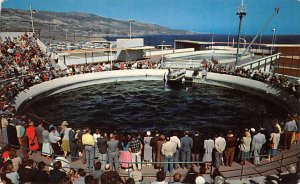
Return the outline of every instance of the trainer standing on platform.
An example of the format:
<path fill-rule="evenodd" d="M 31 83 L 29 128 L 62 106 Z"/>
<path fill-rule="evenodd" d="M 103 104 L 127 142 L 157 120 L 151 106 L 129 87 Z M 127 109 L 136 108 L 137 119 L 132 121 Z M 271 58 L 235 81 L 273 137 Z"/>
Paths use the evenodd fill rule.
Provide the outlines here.
<path fill-rule="evenodd" d="M 89 133 L 91 132 L 90 128 L 86 128 L 86 133 L 82 135 L 82 142 L 85 148 L 85 149 L 87 164 L 88 169 L 91 170 L 94 164 L 94 137 Z"/>

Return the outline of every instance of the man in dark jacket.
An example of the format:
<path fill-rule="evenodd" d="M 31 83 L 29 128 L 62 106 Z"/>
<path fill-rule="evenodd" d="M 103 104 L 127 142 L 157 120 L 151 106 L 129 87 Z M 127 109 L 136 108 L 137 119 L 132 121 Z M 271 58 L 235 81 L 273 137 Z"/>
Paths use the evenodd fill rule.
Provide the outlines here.
<path fill-rule="evenodd" d="M 185 165 L 188 170 L 190 167 L 190 163 L 191 151 L 193 147 L 193 140 L 190 136 L 189 138 L 189 133 L 187 130 L 184 134 L 184 135 L 185 136 L 180 139 L 181 143 L 181 150 L 182 162 L 187 162 L 184 164 L 182 164 L 182 169 L 184 166 Z"/>
<path fill-rule="evenodd" d="M 69 132 L 69 143 L 71 155 L 71 161 L 73 162 L 77 160 L 75 157 L 78 157 L 78 151 L 77 144 L 75 136 L 76 135 L 74 130 L 71 128 Z"/>
<path fill-rule="evenodd" d="M 50 176 L 49 183 L 52 184 L 56 184 L 60 182 L 66 175 L 66 173 L 62 171 L 59 170 L 62 168 L 62 164 L 61 161 L 56 161 L 53 165 L 53 170 L 50 171 Z"/>
<path fill-rule="evenodd" d="M 233 162 L 234 156 L 235 148 L 238 142 L 238 140 L 236 136 L 235 136 L 231 130 L 230 129 L 226 138 L 226 147 L 224 153 L 225 151 L 225 166 L 227 166 L 231 167 Z"/>
<path fill-rule="evenodd" d="M 104 167 L 107 163 L 108 160 L 107 155 L 107 144 L 108 140 L 107 135 L 106 133 L 103 133 L 100 138 L 97 138 L 97 144 L 99 151 L 99 159 L 103 168 L 104 168 Z"/>
<path fill-rule="evenodd" d="M 34 181 L 35 176 L 35 172 L 32 167 L 33 165 L 33 160 L 31 159 L 25 159 L 22 165 L 20 166 L 22 167 L 19 167 L 18 171 L 20 178 L 20 183 L 30 183 Z"/>

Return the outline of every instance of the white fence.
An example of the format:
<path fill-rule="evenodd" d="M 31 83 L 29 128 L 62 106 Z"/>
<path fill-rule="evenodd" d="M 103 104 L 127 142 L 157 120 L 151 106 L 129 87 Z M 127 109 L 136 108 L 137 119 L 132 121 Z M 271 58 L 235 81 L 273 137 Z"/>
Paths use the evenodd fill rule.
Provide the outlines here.
<path fill-rule="evenodd" d="M 270 72 L 271 70 L 271 66 L 273 61 L 276 61 L 280 56 L 280 52 L 279 54 L 275 54 L 270 56 L 265 57 L 249 62 L 238 66 L 241 67 L 242 67 L 246 69 L 253 69 L 260 70 L 264 72 Z"/>

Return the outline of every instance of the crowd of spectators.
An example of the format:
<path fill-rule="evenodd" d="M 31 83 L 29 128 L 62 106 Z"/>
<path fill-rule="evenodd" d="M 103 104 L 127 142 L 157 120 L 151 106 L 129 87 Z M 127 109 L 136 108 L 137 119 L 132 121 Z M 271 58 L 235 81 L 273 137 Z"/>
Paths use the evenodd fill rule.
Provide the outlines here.
<path fill-rule="evenodd" d="M 18 93 L 36 84 L 56 78 L 60 76 L 60 71 L 54 69 L 53 65 L 49 56 L 41 51 L 34 34 L 29 34 L 25 33 L 24 35 L 14 38 L 6 37 L 4 41 L 0 41 L 0 73 L 1 87 L 0 92 L 1 102 L 6 101 L 11 102 Z"/>
<path fill-rule="evenodd" d="M 269 84 L 270 84 L 270 86 L 283 89 L 294 95 L 298 98 L 300 98 L 300 80 L 289 80 L 286 76 L 282 75 L 276 75 L 275 73 L 269 72 L 263 72 L 260 70 L 250 69 L 246 69 L 242 67 L 237 67 L 233 65 L 227 64 L 220 64 L 217 59 L 208 60 L 204 59 L 201 64 L 203 68 L 204 68 L 210 72 L 219 73 L 238 76 L 255 80 Z"/>
<path fill-rule="evenodd" d="M 25 117 L 14 117 L 11 111 L 7 110 L 1 118 L 3 142 L 6 146 L 2 149 L 1 172 L 3 181 L 10 179 L 13 183 L 38 182 L 39 177 L 35 177 L 38 171 L 42 173 L 49 183 L 66 183 L 70 182 L 79 183 L 126 183 L 119 174 L 120 169 L 124 169 L 130 173 L 131 179 L 137 183 L 142 181 L 142 168 L 152 166 L 158 170 L 156 183 L 167 183 L 165 179 L 167 174 L 171 175 L 175 174 L 174 179 L 178 183 L 197 183 L 197 181 L 211 182 L 215 179 L 222 180 L 219 171 L 219 167 L 232 167 L 234 163 L 244 164 L 248 162 L 260 166 L 262 158 L 268 161 L 278 160 L 278 151 L 283 150 L 290 150 L 292 144 L 300 143 L 300 119 L 297 114 L 289 115 L 284 123 L 277 120 L 263 124 L 259 127 L 242 129 L 217 131 L 211 134 L 199 131 L 189 132 L 175 132 L 167 134 L 159 131 L 151 132 L 130 133 L 125 131 L 121 132 L 105 132 L 99 129 L 91 130 L 87 128 L 82 129 L 70 127 L 67 121 L 63 121 L 59 127 L 42 122 L 34 123 L 32 119 Z M 50 172 L 46 172 L 44 163 L 33 164 L 33 161 L 29 159 L 31 154 L 40 154 L 50 160 L 54 159 Z M 85 164 L 88 171 L 80 168 L 76 171 L 70 168 L 70 161 Z M 189 172 L 178 181 L 178 172 L 179 166 Z M 211 167 L 215 168 L 213 175 L 206 174 Z M 16 149 L 20 149 L 21 156 L 16 154 Z M 184 162 L 179 164 L 176 162 Z"/>
<path fill-rule="evenodd" d="M 231 167 L 234 161 L 243 164 L 249 161 L 248 156 L 256 156 L 251 162 L 256 165 L 260 165 L 260 155 L 268 155 L 266 159 L 272 161 L 277 155 L 279 150 L 290 149 L 292 143 L 300 143 L 300 123 L 298 114 L 289 115 L 287 119 L 281 122 L 275 120 L 264 126 L 241 130 L 229 130 L 222 132 L 216 132 L 210 135 L 200 131 L 166 134 L 162 132 L 147 132 L 136 134 L 121 132 L 102 132 L 101 130 L 79 129 L 72 128 L 65 120 L 60 126 L 51 125 L 42 121 L 37 121 L 24 115 L 18 115 L 12 103 L 15 96 L 21 91 L 39 83 L 59 77 L 110 70 L 143 69 L 160 68 L 160 64 L 147 61 L 137 62 L 113 63 L 112 68 L 109 63 L 90 65 L 78 65 L 69 67 L 66 71 L 55 70 L 50 57 L 41 52 L 34 35 L 25 34 L 13 40 L 9 38 L 0 43 L 0 59 L 1 79 L 8 82 L 3 83 L 0 90 L 1 102 L 1 132 L 3 144 L 1 162 L 1 181 L 8 183 L 92 183 L 138 183 L 142 181 L 142 168 L 152 165 L 158 170 L 155 183 L 167 183 L 165 179 L 167 173 L 174 175 L 173 181 L 179 183 L 193 183 L 210 182 L 210 176 L 205 174 L 207 169 L 215 168 L 213 179 L 222 180 L 218 171 L 221 166 Z M 216 60 L 211 62 L 203 62 L 203 67 L 212 72 L 224 73 L 254 79 L 291 90 L 294 94 L 299 94 L 299 84 L 290 82 L 286 77 L 233 67 L 229 65 L 219 65 Z M 41 155 L 49 159 L 54 159 L 50 171 L 44 170 L 48 166 L 43 162 L 35 163 L 30 159 L 30 155 L 38 151 L 42 151 Z M 69 168 L 69 161 L 74 162 L 78 160 L 87 166 L 88 172 L 82 169 L 76 170 Z M 125 182 L 119 175 L 120 168 L 127 169 L 131 174 L 129 179 Z M 189 173 L 183 178 L 177 171 L 179 167 L 186 168 Z M 16 154 L 16 149 L 20 149 L 21 155 Z M 186 164 L 178 164 L 179 160 Z"/>
<path fill-rule="evenodd" d="M 90 63 L 92 64 L 81 64 L 69 66 L 66 70 L 66 73 L 68 76 L 78 74 L 90 73 L 107 71 L 114 70 L 125 70 L 144 69 L 156 69 L 160 68 L 160 64 L 159 62 L 147 61 L 137 61 L 139 62 L 133 61 L 130 61 L 126 62 L 114 62 L 111 68 L 111 63 L 109 62 L 105 62 L 96 64 Z"/>

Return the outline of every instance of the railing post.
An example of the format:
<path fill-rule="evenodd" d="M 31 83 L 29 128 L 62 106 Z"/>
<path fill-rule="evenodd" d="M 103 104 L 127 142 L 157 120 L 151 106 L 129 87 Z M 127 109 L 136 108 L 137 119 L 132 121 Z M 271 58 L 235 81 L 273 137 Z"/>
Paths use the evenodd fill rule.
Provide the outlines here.
<path fill-rule="evenodd" d="M 127 172 L 128 176 L 129 177 L 130 177 L 129 164 L 129 162 L 127 162 L 128 166 Z"/>
<path fill-rule="evenodd" d="M 281 173 L 282 171 L 282 166 L 284 155 L 285 154 L 282 154 L 280 164 L 280 168 L 279 169 Z"/>
<path fill-rule="evenodd" d="M 212 177 L 213 173 L 213 166 L 211 161 L 210 163 L 210 174 Z"/>
<path fill-rule="evenodd" d="M 85 51 L 85 59 L 87 65 L 87 55 Z"/>
<path fill-rule="evenodd" d="M 241 175 L 240 176 L 240 180 L 242 180 L 243 174 L 244 164 L 242 164 Z"/>
<path fill-rule="evenodd" d="M 91 160 L 90 155 L 90 151 L 88 150 L 87 149 L 88 153 L 88 170 L 91 171 L 90 168 L 91 168 L 90 165 L 90 158 Z"/>

